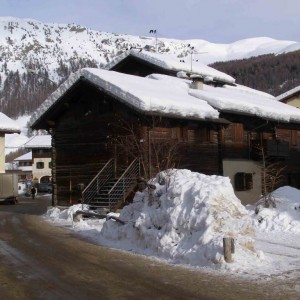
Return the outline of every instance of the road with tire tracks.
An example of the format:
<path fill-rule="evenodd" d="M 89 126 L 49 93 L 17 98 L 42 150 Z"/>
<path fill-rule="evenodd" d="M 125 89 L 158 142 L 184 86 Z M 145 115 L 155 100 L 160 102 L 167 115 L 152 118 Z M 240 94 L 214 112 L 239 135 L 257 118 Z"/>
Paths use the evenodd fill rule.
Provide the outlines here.
<path fill-rule="evenodd" d="M 17 205 L 0 205 L 0 299 L 6 300 L 15 299 L 117 299 L 139 300 L 146 299 L 269 299 L 300 299 L 293 287 L 298 280 L 283 281 L 279 279 L 260 280 L 235 278 L 231 276 L 219 274 L 215 272 L 184 268 L 170 265 L 154 260 L 124 252 L 110 249 L 96 244 L 77 235 L 69 229 L 55 226 L 48 223 L 41 216 L 51 203 L 50 196 L 39 196 L 35 199 L 21 198 Z"/>

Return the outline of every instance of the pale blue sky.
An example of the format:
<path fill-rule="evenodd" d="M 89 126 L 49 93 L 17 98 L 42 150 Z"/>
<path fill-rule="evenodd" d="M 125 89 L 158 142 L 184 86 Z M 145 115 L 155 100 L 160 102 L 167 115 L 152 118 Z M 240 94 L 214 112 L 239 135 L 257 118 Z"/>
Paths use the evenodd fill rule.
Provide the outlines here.
<path fill-rule="evenodd" d="M 96 30 L 137 35 L 147 35 L 150 29 L 156 29 L 161 37 L 184 39 L 203 39 L 211 42 L 222 43 L 229 43 L 246 38 L 264 36 L 284 40 L 291 40 L 300 42 L 300 0 L 205 0 L 0 0 L 0 16 L 11 16 L 23 18 L 30 18 L 49 23 L 76 23 Z"/>

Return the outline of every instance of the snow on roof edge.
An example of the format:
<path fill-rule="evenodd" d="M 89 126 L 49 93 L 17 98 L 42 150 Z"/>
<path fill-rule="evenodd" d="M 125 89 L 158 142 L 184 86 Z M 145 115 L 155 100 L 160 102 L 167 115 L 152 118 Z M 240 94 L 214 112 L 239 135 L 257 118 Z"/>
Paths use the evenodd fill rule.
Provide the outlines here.
<path fill-rule="evenodd" d="M 13 120 L 6 115 L 4 113 L 0 112 L 0 132 L 3 132 L 8 134 L 11 133 L 20 133 L 21 131 L 20 127 L 17 123 L 17 122 Z"/>
<path fill-rule="evenodd" d="M 162 54 L 154 53 L 158 56 L 159 55 L 163 56 L 161 58 L 155 57 L 151 56 L 151 52 L 145 51 L 129 50 L 116 57 L 103 68 L 106 70 L 110 70 L 120 62 L 129 56 L 133 56 L 148 62 L 164 69 L 168 70 L 177 71 L 175 72 L 183 71 L 187 72 L 188 71 L 185 64 L 182 65 L 182 69 L 176 66 L 172 66 L 168 65 Z M 229 75 L 223 72 L 217 70 L 211 67 L 201 64 L 205 69 L 202 71 L 197 70 L 193 70 L 193 74 L 199 75 L 205 79 L 205 78 L 210 81 L 218 81 L 230 84 L 235 84 L 235 79 Z"/>
<path fill-rule="evenodd" d="M 300 86 L 298 86 L 274 98 L 278 101 L 280 101 L 284 100 L 289 97 L 294 95 L 295 94 L 300 91 Z"/>

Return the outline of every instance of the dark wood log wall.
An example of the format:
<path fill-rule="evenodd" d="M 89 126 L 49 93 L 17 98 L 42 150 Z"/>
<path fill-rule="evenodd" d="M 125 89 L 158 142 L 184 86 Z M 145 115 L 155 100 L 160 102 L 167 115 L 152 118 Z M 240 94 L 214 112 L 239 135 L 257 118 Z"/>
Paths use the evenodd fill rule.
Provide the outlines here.
<path fill-rule="evenodd" d="M 52 121 L 53 125 L 51 129 L 52 139 L 53 185 L 53 205 L 66 205 L 78 202 L 81 197 L 80 191 L 76 190 L 77 185 L 82 183 L 86 186 L 110 158 L 117 158 L 119 166 L 129 164 L 134 157 L 142 154 L 132 151 L 126 151 L 116 142 L 116 138 L 122 136 L 126 139 L 131 133 L 119 122 L 124 120 L 132 125 L 135 130 L 139 142 L 145 143 L 145 160 L 147 160 L 147 145 L 150 133 L 150 144 L 160 140 L 175 141 L 180 149 L 178 159 L 177 167 L 184 168 L 207 174 L 217 174 L 222 175 L 222 158 L 231 158 L 249 159 L 250 140 L 259 138 L 262 132 L 264 138 L 272 138 L 273 134 L 270 128 L 264 128 L 259 131 L 251 131 L 251 128 L 255 128 L 257 120 L 253 119 L 253 124 L 249 124 L 249 119 L 244 122 L 238 120 L 226 127 L 208 122 L 202 122 L 164 118 L 159 118 L 161 122 L 155 123 L 150 117 L 144 116 L 128 107 L 91 85 L 86 83 L 74 90 L 72 95 L 68 97 L 67 109 L 61 112 L 57 119 Z M 290 141 L 291 155 L 286 161 L 290 169 L 288 174 L 298 174 L 300 169 L 299 155 L 299 133 L 288 129 L 276 130 L 277 138 Z M 157 171 L 157 166 L 152 165 L 153 174 Z M 293 177 L 290 181 L 295 181 L 295 175 Z M 154 161 L 153 156 L 150 161 Z"/>

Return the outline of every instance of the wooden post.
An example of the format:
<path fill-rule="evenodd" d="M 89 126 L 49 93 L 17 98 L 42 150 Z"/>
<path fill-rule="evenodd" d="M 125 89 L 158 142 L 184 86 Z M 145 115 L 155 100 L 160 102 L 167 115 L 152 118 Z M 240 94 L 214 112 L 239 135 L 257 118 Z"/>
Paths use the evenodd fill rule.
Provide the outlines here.
<path fill-rule="evenodd" d="M 223 240 L 223 244 L 224 258 L 227 263 L 231 263 L 232 261 L 232 253 L 234 253 L 234 239 L 230 237 L 224 237 Z"/>

